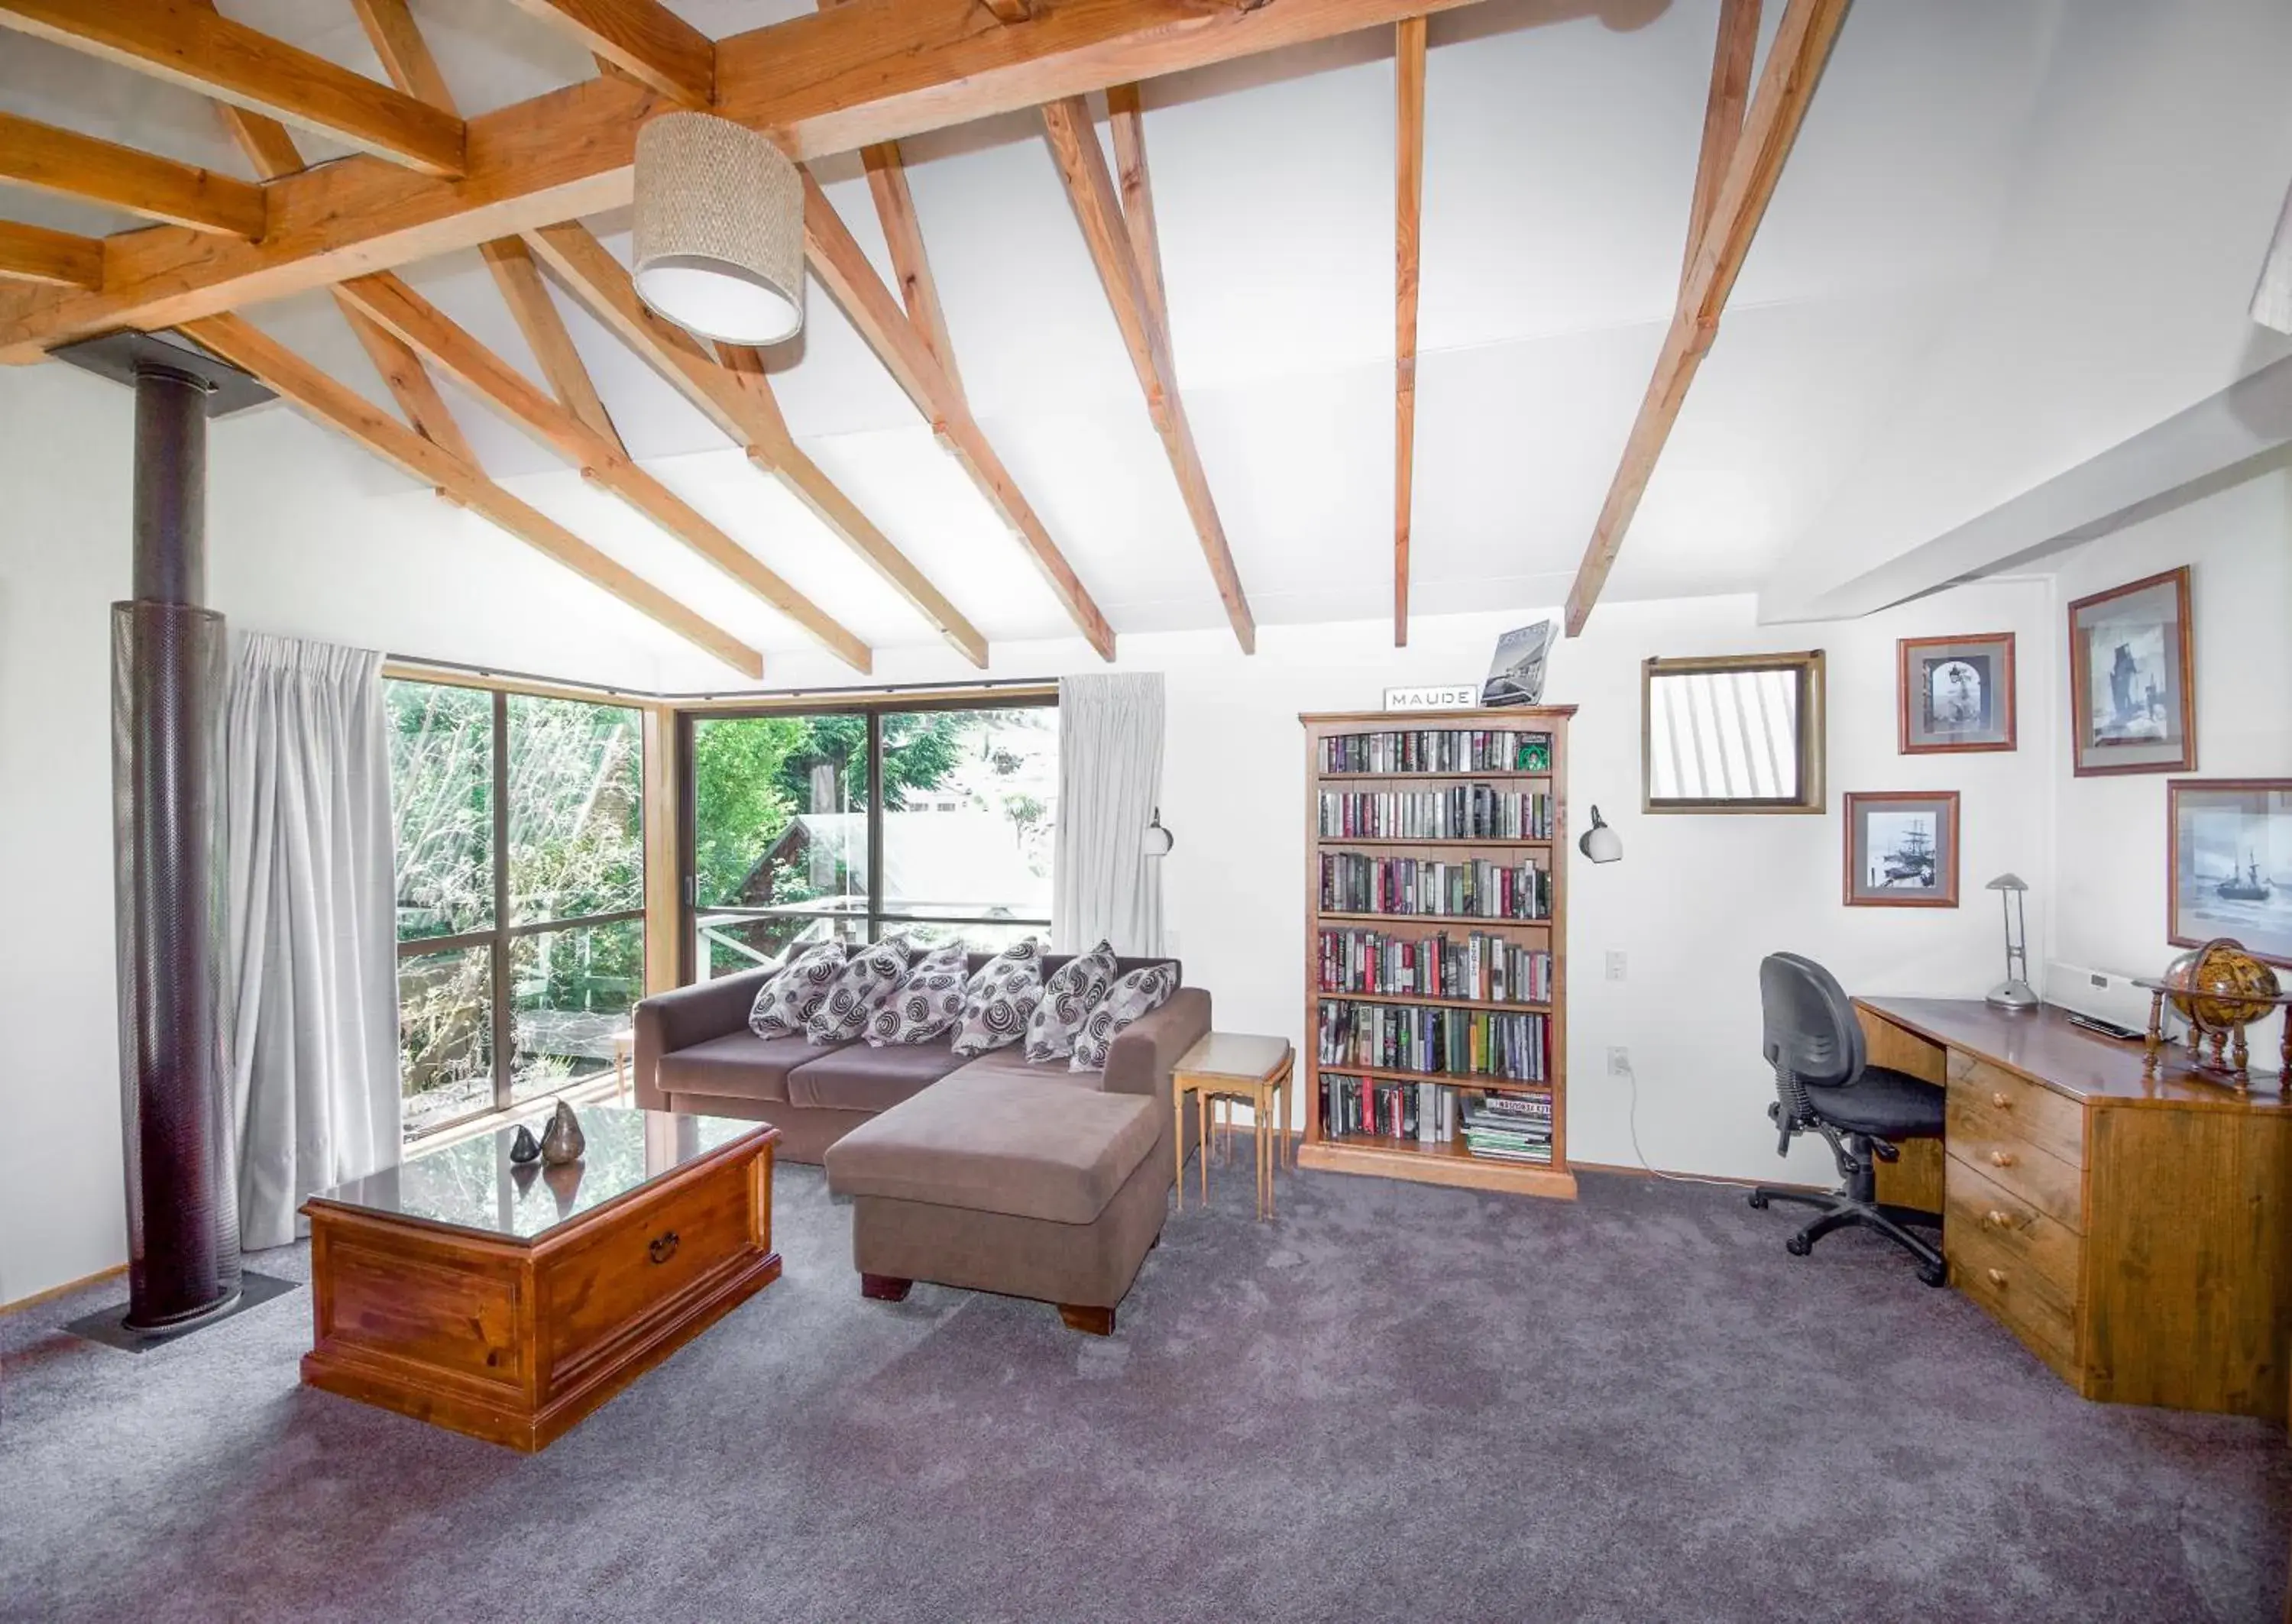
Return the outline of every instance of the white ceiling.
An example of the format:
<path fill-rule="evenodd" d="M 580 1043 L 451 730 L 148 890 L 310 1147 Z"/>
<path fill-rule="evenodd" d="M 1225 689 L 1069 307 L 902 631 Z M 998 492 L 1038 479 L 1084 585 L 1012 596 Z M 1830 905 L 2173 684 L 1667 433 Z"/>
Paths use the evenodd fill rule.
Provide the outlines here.
<path fill-rule="evenodd" d="M 2240 308 L 2292 165 L 2292 105 L 2280 93 L 2292 12 L 2279 0 L 1859 0 L 1608 591 L 1619 599 L 1736 592 L 1874 567 L 2286 352 L 2253 338 Z M 1675 295 L 1719 0 L 1486 0 L 1430 25 L 1414 600 L 1422 612 L 1552 605 L 1572 578 L 1643 390 Z M 1393 120 L 1390 34 L 1380 31 L 1149 84 L 1147 135 L 1180 382 L 1247 592 L 1264 623 L 1376 618 L 1391 594 Z M 964 383 L 988 434 L 1118 631 L 1217 626 L 1223 614 L 1037 125 L 1015 116 L 908 141 L 909 176 Z M 786 414 L 809 452 L 992 639 L 1061 636 L 1069 626 L 1038 575 L 817 284 L 803 341 L 773 361 Z M 888 648 L 934 640 L 924 623 L 570 300 L 558 301 L 633 452 L 868 642 Z M 807 647 L 806 639 L 449 384 L 447 391 L 487 467 L 590 539 L 769 651 Z M 247 171 L 201 99 L 18 36 L 0 34 L 0 106 L 240 174 Z M 588 75 L 585 55 L 504 0 L 416 0 L 416 9 L 464 112 L 487 110 Z M 411 267 L 411 282 L 519 367 L 541 375 L 474 253 Z M 227 13 L 380 77 L 347 0 L 222 0 Z M 388 398 L 329 301 L 314 294 L 254 310 L 253 318 L 379 402 Z M 671 0 L 674 9 L 717 36 L 809 10 L 803 0 Z M 890 263 L 856 162 L 819 165 L 830 198 L 887 276 Z M 132 225 L 101 211 L 9 191 L 0 213 L 87 231 Z M 625 254 L 625 220 L 591 222 Z"/>

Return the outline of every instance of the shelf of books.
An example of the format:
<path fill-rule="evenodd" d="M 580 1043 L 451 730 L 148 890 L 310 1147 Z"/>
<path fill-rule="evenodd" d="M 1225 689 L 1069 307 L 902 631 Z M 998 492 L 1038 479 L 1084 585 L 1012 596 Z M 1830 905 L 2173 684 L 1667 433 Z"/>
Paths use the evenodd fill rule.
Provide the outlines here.
<path fill-rule="evenodd" d="M 1570 1198 L 1577 1189 L 1565 1156 L 1565 739 L 1572 706 L 1307 715 L 1307 971 L 1303 1167 Z"/>

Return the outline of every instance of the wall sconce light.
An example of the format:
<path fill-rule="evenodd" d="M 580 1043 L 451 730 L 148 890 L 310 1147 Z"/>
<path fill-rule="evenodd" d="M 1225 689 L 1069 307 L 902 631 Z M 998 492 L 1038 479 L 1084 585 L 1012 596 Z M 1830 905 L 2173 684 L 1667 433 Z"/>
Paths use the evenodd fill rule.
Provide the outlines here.
<path fill-rule="evenodd" d="M 1602 818 L 1597 806 L 1591 807 L 1591 825 L 1578 840 L 1579 850 L 1595 864 L 1617 862 L 1623 856 L 1620 838 Z"/>
<path fill-rule="evenodd" d="M 1149 857 L 1166 856 L 1174 848 L 1174 837 L 1161 823 L 1158 806 L 1154 810 L 1152 818 L 1143 834 L 1142 848 L 1144 855 Z"/>

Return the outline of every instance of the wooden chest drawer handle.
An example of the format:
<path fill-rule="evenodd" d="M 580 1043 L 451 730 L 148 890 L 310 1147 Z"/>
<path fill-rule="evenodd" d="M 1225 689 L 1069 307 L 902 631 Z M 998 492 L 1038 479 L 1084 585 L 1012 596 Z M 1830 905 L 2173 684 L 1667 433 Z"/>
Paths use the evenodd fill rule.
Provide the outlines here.
<path fill-rule="evenodd" d="M 2007 1285 L 2007 1278 L 2004 1272 L 1993 1266 L 1986 1269 L 1985 1274 L 1992 1284 L 2001 1289 Z"/>
<path fill-rule="evenodd" d="M 2017 1159 L 2014 1154 L 2004 1150 L 1993 1150 L 1989 1154 L 1989 1160 L 1993 1165 L 2002 1168 L 2014 1166 Z"/>
<path fill-rule="evenodd" d="M 2010 1111 L 2014 1103 L 2010 1097 L 2003 1091 L 1993 1091 L 1992 1097 L 1993 1105 L 1997 1109 Z"/>
<path fill-rule="evenodd" d="M 1983 1216 L 1982 1222 L 1985 1226 L 2001 1229 L 2011 1226 L 2011 1215 L 2000 1210 L 1992 1209 Z"/>
<path fill-rule="evenodd" d="M 650 1261 L 655 1265 L 663 1265 L 674 1256 L 680 1243 L 680 1234 L 673 1229 L 652 1240 L 648 1247 Z"/>

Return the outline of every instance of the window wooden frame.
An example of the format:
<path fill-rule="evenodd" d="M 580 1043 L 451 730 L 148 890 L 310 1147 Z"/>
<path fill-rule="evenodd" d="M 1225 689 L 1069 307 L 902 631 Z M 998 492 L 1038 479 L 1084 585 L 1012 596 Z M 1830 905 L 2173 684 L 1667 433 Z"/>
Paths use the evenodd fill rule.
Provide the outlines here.
<path fill-rule="evenodd" d="M 1642 665 L 1642 811 L 1647 814 L 1822 814 L 1826 809 L 1826 656 L 1822 650 L 1745 655 L 1646 659 Z M 1798 794 L 1789 798 L 1715 797 L 1658 798 L 1653 792 L 1652 685 L 1655 678 L 1756 671 L 1786 671 L 1798 674 L 1796 756 Z"/>

